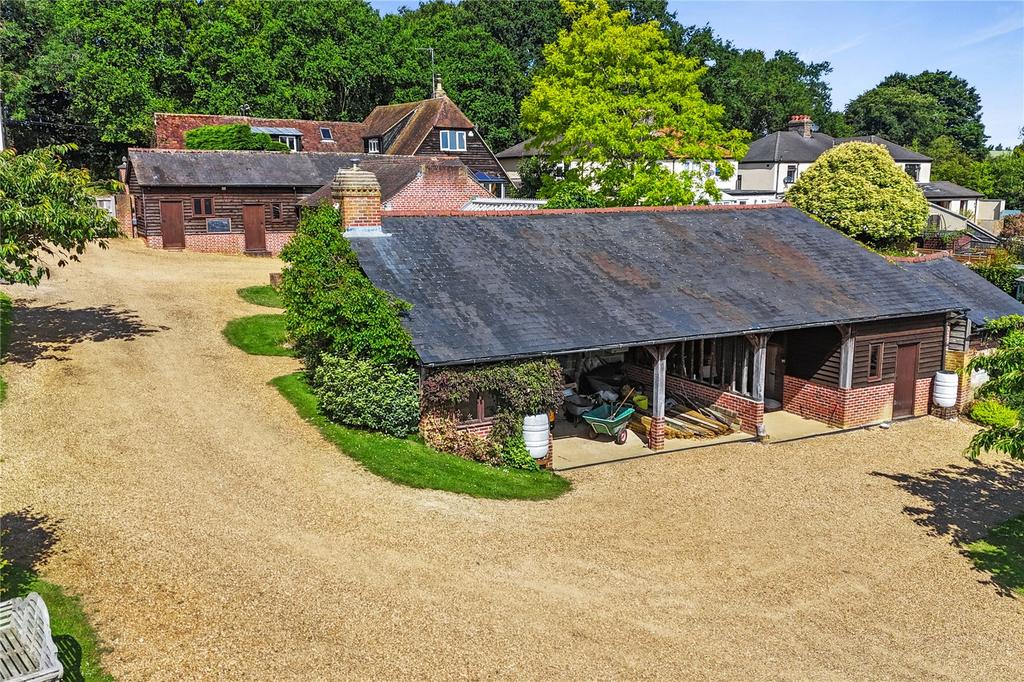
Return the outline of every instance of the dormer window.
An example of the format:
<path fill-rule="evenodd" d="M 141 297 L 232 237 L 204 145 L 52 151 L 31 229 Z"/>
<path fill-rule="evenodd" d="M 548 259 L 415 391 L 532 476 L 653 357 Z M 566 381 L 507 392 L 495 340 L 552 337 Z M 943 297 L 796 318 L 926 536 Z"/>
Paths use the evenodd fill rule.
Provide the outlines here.
<path fill-rule="evenodd" d="M 466 132 L 461 130 L 440 130 L 440 149 L 443 151 L 466 151 Z"/>
<path fill-rule="evenodd" d="M 299 141 L 297 137 L 293 136 L 285 135 L 281 135 L 276 138 L 276 140 L 284 144 L 292 151 L 298 151 L 299 147 Z"/>
<path fill-rule="evenodd" d="M 321 127 L 319 128 L 321 139 L 322 141 L 326 141 L 330 142 L 334 140 L 330 129 L 325 127 Z"/>
<path fill-rule="evenodd" d="M 374 154 L 380 154 L 380 138 L 371 138 L 367 140 L 367 153 Z"/>

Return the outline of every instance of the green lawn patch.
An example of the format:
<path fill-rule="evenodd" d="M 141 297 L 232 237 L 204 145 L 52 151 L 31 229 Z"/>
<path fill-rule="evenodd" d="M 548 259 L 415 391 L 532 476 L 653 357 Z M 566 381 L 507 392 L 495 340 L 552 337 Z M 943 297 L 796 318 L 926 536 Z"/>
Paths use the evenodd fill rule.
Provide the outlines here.
<path fill-rule="evenodd" d="M 278 291 L 270 285 L 260 285 L 242 288 L 237 290 L 238 295 L 244 300 L 255 305 L 274 308 L 284 308 L 284 304 Z"/>
<path fill-rule="evenodd" d="M 563 494 L 571 486 L 566 479 L 547 471 L 535 472 L 497 468 L 433 450 L 417 437 L 399 439 L 372 432 L 349 428 L 332 423 L 319 413 L 316 398 L 310 390 L 300 372 L 276 378 L 270 381 L 297 410 L 301 417 L 318 428 L 323 436 L 370 471 L 394 482 L 411 487 L 442 490 L 483 498 L 535 500 L 550 499 Z"/>
<path fill-rule="evenodd" d="M 3 600 L 24 596 L 30 592 L 37 592 L 43 599 L 47 606 L 53 638 L 58 650 L 58 654 L 65 671 L 63 679 L 69 682 L 112 682 L 113 678 L 102 669 L 100 651 L 96 634 L 88 622 L 77 597 L 68 595 L 58 586 L 42 579 L 33 571 L 14 565 L 9 565 L 3 569 Z"/>
<path fill-rule="evenodd" d="M 966 547 L 967 553 L 977 568 L 992 574 L 993 582 L 1019 595 L 1024 596 L 1024 515 L 994 527 L 986 538 L 975 541 Z"/>
<path fill-rule="evenodd" d="M 0 366 L 1 368 L 6 359 L 7 350 L 11 328 L 12 300 L 7 294 L 0 292 Z M 7 387 L 4 379 L 0 376 L 0 403 L 5 399 Z"/>
<path fill-rule="evenodd" d="M 284 315 L 278 314 L 261 314 L 236 319 L 229 322 L 223 330 L 224 335 L 230 343 L 250 354 L 272 356 L 293 356 L 293 351 L 285 345 L 287 338 Z"/>

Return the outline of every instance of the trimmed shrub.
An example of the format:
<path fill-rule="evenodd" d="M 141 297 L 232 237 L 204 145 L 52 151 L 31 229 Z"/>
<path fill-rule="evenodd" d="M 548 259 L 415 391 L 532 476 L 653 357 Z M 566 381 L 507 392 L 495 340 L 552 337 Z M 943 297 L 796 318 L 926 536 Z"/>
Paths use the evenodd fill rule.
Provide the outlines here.
<path fill-rule="evenodd" d="M 1019 412 L 993 399 L 987 399 L 974 402 L 970 412 L 971 419 L 983 425 L 1004 428 L 1011 428 L 1019 422 Z"/>
<path fill-rule="evenodd" d="M 311 386 L 318 399 L 321 412 L 332 421 L 353 426 L 369 428 L 396 437 L 403 437 L 417 430 L 420 412 L 417 388 L 418 376 L 414 370 L 402 370 L 370 361 L 324 354 L 312 375 Z"/>
<path fill-rule="evenodd" d="M 390 364 L 403 369 L 412 365 L 417 359 L 410 336 L 401 323 L 401 315 L 410 308 L 409 304 L 375 287 L 362 271 L 356 255 L 341 232 L 339 211 L 328 205 L 303 213 L 295 235 L 282 250 L 281 257 L 287 264 L 283 269 L 280 292 L 285 308 L 287 328 L 295 351 L 309 370 L 315 369 L 322 353 L 368 359 L 380 364 Z"/>
<path fill-rule="evenodd" d="M 184 136 L 186 149 L 207 150 L 257 150 L 290 152 L 288 146 L 281 142 L 273 140 L 268 133 L 253 133 L 247 124 L 224 124 L 204 126 L 187 131 Z"/>

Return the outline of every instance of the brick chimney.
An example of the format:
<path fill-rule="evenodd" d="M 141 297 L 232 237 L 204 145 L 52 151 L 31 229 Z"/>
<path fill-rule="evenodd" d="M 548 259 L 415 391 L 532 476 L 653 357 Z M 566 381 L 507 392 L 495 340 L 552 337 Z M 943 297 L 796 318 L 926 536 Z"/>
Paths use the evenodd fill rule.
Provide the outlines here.
<path fill-rule="evenodd" d="M 374 174 L 359 168 L 359 159 L 351 159 L 352 167 L 344 169 L 339 169 L 332 182 L 331 189 L 332 200 L 338 206 L 345 238 L 383 236 L 381 220 L 381 192 L 379 184 Z"/>
<path fill-rule="evenodd" d="M 436 77 L 434 84 L 433 98 L 438 98 L 445 97 L 447 93 L 443 90 L 441 79 L 440 77 Z"/>
<path fill-rule="evenodd" d="M 787 128 L 790 131 L 800 133 L 802 137 L 809 138 L 812 136 L 812 127 L 813 123 L 809 115 L 791 115 Z"/>

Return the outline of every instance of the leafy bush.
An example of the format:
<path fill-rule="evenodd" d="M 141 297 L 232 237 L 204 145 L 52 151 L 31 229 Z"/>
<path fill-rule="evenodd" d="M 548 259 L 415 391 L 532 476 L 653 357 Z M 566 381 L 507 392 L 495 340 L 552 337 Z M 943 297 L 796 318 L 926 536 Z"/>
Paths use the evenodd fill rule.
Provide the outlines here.
<path fill-rule="evenodd" d="M 502 447 L 500 452 L 501 460 L 503 465 L 510 468 L 530 470 L 540 470 L 538 462 L 530 454 L 525 445 L 525 441 L 520 433 L 507 439 Z"/>
<path fill-rule="evenodd" d="M 872 245 L 906 241 L 921 234 L 927 222 L 928 202 L 911 177 L 894 163 L 888 151 L 881 145 L 850 141 L 827 150 L 800 176 L 786 194 L 786 200 L 821 222 L 854 238 Z"/>
<path fill-rule="evenodd" d="M 1006 251 L 998 250 L 988 264 L 970 264 L 971 269 L 1010 295 L 1014 295 L 1016 285 L 1015 280 L 1024 274 L 1024 272 L 1016 267 L 1018 261 Z"/>
<path fill-rule="evenodd" d="M 1019 213 L 1007 217 L 1003 219 L 1003 228 L 1000 236 L 1005 237 L 1024 237 L 1024 213 Z"/>
<path fill-rule="evenodd" d="M 401 325 L 400 315 L 409 309 L 409 304 L 375 287 L 362 271 L 356 255 L 342 234 L 338 211 L 329 205 L 304 212 L 295 235 L 282 251 L 281 257 L 287 264 L 282 273 L 280 292 L 286 311 L 286 324 L 296 352 L 310 370 L 315 368 L 322 353 L 366 359 L 403 368 L 411 366 L 417 359 L 409 334 Z"/>
<path fill-rule="evenodd" d="M 580 182 L 565 180 L 553 184 L 547 194 L 548 201 L 543 208 L 550 209 L 595 208 L 605 207 L 605 203 L 599 194 Z"/>
<path fill-rule="evenodd" d="M 502 458 L 497 443 L 490 439 L 465 430 L 458 429 L 454 415 L 435 414 L 424 414 L 420 423 L 420 431 L 425 442 L 436 450 L 456 455 L 464 459 L 494 465 L 502 465 Z"/>
<path fill-rule="evenodd" d="M 417 389 L 418 377 L 414 370 L 403 370 L 370 361 L 324 354 L 312 376 L 311 385 L 324 415 L 335 422 L 368 428 L 398 437 L 402 437 L 417 430 L 420 412 Z"/>
<path fill-rule="evenodd" d="M 1001 335 L 999 346 L 992 354 L 975 357 L 968 366 L 969 370 L 984 369 L 991 378 L 977 390 L 978 398 L 994 398 L 1004 405 L 1015 410 L 1018 415 L 1024 410 L 1024 316 L 1014 315 L 996 319 L 986 324 L 986 332 Z M 991 424 L 973 437 L 967 449 L 967 456 L 977 458 L 981 452 L 988 450 L 1000 451 L 1017 459 L 1024 459 L 1024 424 L 1018 420 L 1011 424 L 1006 423 Z"/>
<path fill-rule="evenodd" d="M 290 151 L 286 144 L 273 140 L 268 133 L 253 133 L 249 125 L 243 124 L 224 124 L 204 126 L 187 131 L 184 136 L 186 149 L 203 150 L 241 150 Z"/>
<path fill-rule="evenodd" d="M 1010 428 L 1017 424 L 1019 420 L 1019 412 L 993 399 L 987 399 L 974 402 L 969 415 L 973 420 L 983 425 Z"/>

